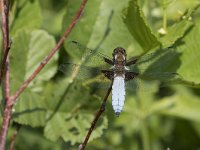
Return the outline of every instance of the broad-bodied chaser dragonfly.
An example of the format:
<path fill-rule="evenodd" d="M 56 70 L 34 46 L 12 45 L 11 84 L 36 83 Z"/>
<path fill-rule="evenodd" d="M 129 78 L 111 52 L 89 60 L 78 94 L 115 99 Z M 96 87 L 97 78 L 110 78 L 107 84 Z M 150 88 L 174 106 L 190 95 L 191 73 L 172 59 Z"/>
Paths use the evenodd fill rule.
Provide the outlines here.
<path fill-rule="evenodd" d="M 115 114 L 119 116 L 123 108 L 125 100 L 126 90 L 125 91 L 126 85 L 130 90 L 140 88 L 140 84 L 136 78 L 148 77 L 150 79 L 154 79 L 164 81 L 166 82 L 171 81 L 177 78 L 177 74 L 173 72 L 164 72 L 162 65 L 166 65 L 170 60 L 169 58 L 178 57 L 177 53 L 169 49 L 159 51 L 149 54 L 145 56 L 138 57 L 134 57 L 128 60 L 127 61 L 127 56 L 125 48 L 119 47 L 115 48 L 112 54 L 112 58 L 105 55 L 94 50 L 89 49 L 77 42 L 73 41 L 68 44 L 73 56 L 74 55 L 82 54 L 79 57 L 79 64 L 75 63 L 67 62 L 60 65 L 59 70 L 66 74 L 74 76 L 77 78 L 82 80 L 89 79 L 93 82 L 99 82 L 97 83 L 105 85 L 109 84 L 108 80 L 112 81 L 112 104 Z M 150 66 L 149 59 L 159 59 L 157 64 L 155 63 Z M 160 64 L 160 58 L 164 64 Z M 143 68 L 143 70 L 139 70 L 138 67 Z M 155 67 L 157 71 L 155 73 Z M 93 78 L 93 80 L 90 79 Z"/>

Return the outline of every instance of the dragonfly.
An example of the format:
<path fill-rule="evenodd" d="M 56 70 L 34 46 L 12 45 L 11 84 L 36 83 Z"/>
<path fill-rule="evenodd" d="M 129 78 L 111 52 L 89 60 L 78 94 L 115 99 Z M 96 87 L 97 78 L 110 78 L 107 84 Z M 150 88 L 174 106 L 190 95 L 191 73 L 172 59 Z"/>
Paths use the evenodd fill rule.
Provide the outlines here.
<path fill-rule="evenodd" d="M 80 54 L 79 63 L 65 62 L 59 66 L 59 70 L 67 75 L 71 75 L 81 80 L 85 81 L 92 78 L 91 82 L 97 81 L 100 85 L 102 84 L 107 86 L 110 82 L 108 81 L 112 81 L 112 106 L 116 116 L 120 115 L 123 109 L 125 101 L 126 93 L 126 87 L 129 89 L 134 89 L 141 88 L 139 80 L 135 79 L 139 77 L 141 78 L 145 76 L 149 78 L 163 80 L 169 82 L 177 78 L 178 74 L 174 72 L 166 72 L 162 71 L 162 66 L 160 63 L 154 64 L 150 67 L 150 71 L 148 66 L 150 65 L 150 59 L 155 59 L 153 58 L 160 59 L 165 58 L 164 64 L 170 62 L 170 58 L 171 59 L 179 56 L 172 50 L 164 50 L 148 54 L 149 55 L 143 56 L 133 57 L 127 60 L 127 54 L 125 49 L 121 47 L 117 47 L 113 50 L 112 57 L 106 56 L 108 55 L 103 54 L 96 50 L 90 49 L 83 45 L 75 41 L 71 41 L 68 46 L 71 52 L 76 55 Z M 147 69 L 139 70 L 137 66 L 144 66 L 142 67 Z M 155 70 L 154 68 L 160 69 L 155 72 L 151 71 L 152 69 Z M 94 85 L 97 87 L 97 84 Z"/>

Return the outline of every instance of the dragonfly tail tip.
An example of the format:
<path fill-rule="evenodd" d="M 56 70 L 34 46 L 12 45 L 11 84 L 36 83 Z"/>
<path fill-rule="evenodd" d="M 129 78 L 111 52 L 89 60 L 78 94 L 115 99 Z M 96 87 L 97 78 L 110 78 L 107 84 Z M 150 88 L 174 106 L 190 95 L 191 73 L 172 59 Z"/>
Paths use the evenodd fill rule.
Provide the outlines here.
<path fill-rule="evenodd" d="M 115 112 L 115 114 L 118 118 L 121 112 Z"/>

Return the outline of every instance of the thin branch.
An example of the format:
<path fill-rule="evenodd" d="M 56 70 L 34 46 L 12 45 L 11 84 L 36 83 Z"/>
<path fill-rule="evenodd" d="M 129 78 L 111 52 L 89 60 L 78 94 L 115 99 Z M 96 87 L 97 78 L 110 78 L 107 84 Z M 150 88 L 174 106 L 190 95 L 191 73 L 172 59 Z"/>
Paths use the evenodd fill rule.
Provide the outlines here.
<path fill-rule="evenodd" d="M 112 89 L 112 85 L 113 81 L 110 85 L 110 86 L 104 98 L 100 108 L 96 114 L 94 119 L 91 124 L 91 126 L 87 134 L 83 143 L 79 146 L 79 150 L 84 150 L 91 135 L 91 134 L 93 131 L 99 118 L 101 115 L 105 110 L 105 108 L 106 102 L 110 93 Z"/>
<path fill-rule="evenodd" d="M 17 134 L 18 134 L 20 129 L 21 129 L 22 126 L 18 124 L 17 123 L 16 129 L 13 135 L 12 135 L 10 147 L 10 150 L 13 150 L 14 148 L 14 144 L 16 140 Z"/>
<path fill-rule="evenodd" d="M 6 62 L 10 48 L 9 35 L 9 14 L 10 0 L 6 0 L 6 4 L 4 4 L 4 0 L 1 0 L 1 10 L 2 22 L 2 26 L 3 42 L 3 58 L 1 63 L 0 76 L 0 85 L 5 71 L 5 68 Z"/>
<path fill-rule="evenodd" d="M 7 134 L 11 116 L 11 111 L 12 107 L 9 104 L 11 100 L 10 97 L 10 77 L 9 66 L 9 62 L 8 53 L 10 48 L 9 39 L 9 13 L 10 1 L 8 0 L 6 0 L 6 4 L 5 5 L 4 0 L 1 0 L 0 2 L 1 8 L 2 21 L 1 19 L 2 25 L 3 43 L 3 52 L 2 50 L 3 57 L 3 61 L 1 65 L 0 76 L 0 83 L 1 81 L 4 73 L 5 71 L 5 77 L 4 84 L 3 89 L 4 87 L 4 98 L 6 102 L 6 105 L 3 116 L 3 122 L 0 135 L 0 150 L 4 150 L 6 140 L 6 136 Z"/>
<path fill-rule="evenodd" d="M 79 19 L 87 2 L 87 0 L 83 0 L 79 9 L 75 18 L 74 18 L 69 26 L 60 40 L 57 44 L 52 50 L 48 56 L 44 58 L 42 62 L 40 64 L 36 69 L 30 76 L 23 84 L 15 94 L 16 95 L 12 96 L 13 102 L 14 104 L 17 100 L 17 97 L 21 94 L 28 85 L 36 76 L 48 62 L 52 57 L 59 49 L 63 43 L 65 39 L 66 39 L 73 28 Z"/>
<path fill-rule="evenodd" d="M 5 71 L 6 69 L 5 78 L 4 87 L 5 91 L 4 89 L 5 95 L 4 93 L 6 104 L 6 106 L 4 112 L 3 118 L 3 122 L 0 135 L 0 150 L 4 150 L 6 140 L 6 136 L 7 134 L 10 121 L 12 112 L 11 109 L 12 111 L 12 105 L 10 105 L 10 104 L 12 100 L 10 97 L 10 78 L 9 65 L 9 61 L 7 57 L 6 66 Z"/>

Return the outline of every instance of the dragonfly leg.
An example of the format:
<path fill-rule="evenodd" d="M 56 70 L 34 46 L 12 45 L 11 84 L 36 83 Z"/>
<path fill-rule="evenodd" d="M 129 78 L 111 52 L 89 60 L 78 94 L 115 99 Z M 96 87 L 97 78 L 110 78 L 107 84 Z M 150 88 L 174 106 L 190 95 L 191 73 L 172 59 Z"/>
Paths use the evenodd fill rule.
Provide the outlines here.
<path fill-rule="evenodd" d="M 111 80 L 114 78 L 114 72 L 109 70 L 101 70 L 105 77 L 106 77 Z"/>
<path fill-rule="evenodd" d="M 139 73 L 135 72 L 126 72 L 125 75 L 125 80 L 127 81 L 132 79 L 139 75 Z"/>

